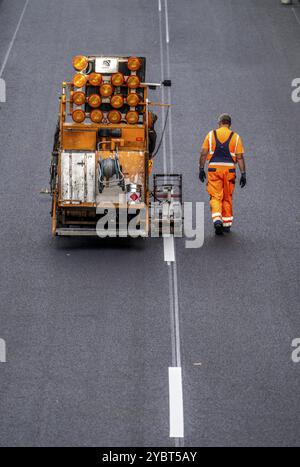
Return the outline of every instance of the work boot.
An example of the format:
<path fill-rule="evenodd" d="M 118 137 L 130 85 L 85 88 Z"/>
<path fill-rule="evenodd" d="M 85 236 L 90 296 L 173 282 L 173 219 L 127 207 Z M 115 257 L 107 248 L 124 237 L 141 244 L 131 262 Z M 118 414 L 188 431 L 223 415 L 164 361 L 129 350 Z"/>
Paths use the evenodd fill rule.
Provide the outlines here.
<path fill-rule="evenodd" d="M 223 233 L 223 225 L 221 221 L 219 220 L 218 220 L 214 222 L 215 234 L 218 235 L 222 235 Z"/>
<path fill-rule="evenodd" d="M 223 232 L 228 233 L 230 233 L 231 229 L 231 227 L 229 226 L 224 227 L 223 225 Z"/>

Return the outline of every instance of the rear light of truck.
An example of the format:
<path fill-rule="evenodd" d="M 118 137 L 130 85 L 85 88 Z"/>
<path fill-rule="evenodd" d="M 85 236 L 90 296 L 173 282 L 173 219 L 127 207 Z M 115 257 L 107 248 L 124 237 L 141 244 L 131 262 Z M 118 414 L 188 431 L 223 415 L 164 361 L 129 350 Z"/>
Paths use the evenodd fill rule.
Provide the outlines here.
<path fill-rule="evenodd" d="M 115 124 L 120 123 L 122 117 L 121 113 L 117 110 L 111 110 L 108 114 L 108 119 L 110 123 L 114 123 Z"/>
<path fill-rule="evenodd" d="M 97 108 L 90 113 L 90 118 L 92 122 L 97 123 L 101 123 L 103 119 L 103 112 Z"/>
<path fill-rule="evenodd" d="M 90 106 L 90 107 L 95 108 L 99 107 L 101 104 L 101 97 L 97 94 L 93 94 L 88 98 L 88 102 Z"/>
<path fill-rule="evenodd" d="M 134 71 L 136 71 L 140 69 L 141 65 L 141 61 L 136 57 L 130 57 L 128 60 L 127 65 L 129 70 Z"/>
<path fill-rule="evenodd" d="M 139 101 L 140 100 L 138 95 L 135 93 L 129 93 L 126 99 L 127 103 L 130 107 L 134 107 L 138 105 Z"/>
<path fill-rule="evenodd" d="M 73 79 L 73 83 L 75 87 L 80 88 L 84 87 L 86 84 L 87 80 L 87 76 L 85 74 L 81 73 L 78 73 L 74 75 Z"/>
<path fill-rule="evenodd" d="M 138 88 L 140 85 L 140 80 L 138 76 L 134 75 L 131 75 L 127 80 L 127 82 L 128 88 L 133 89 Z"/>
<path fill-rule="evenodd" d="M 118 72 L 113 74 L 111 80 L 112 84 L 116 87 L 121 86 L 124 82 L 125 81 L 124 77 L 122 73 Z"/>
<path fill-rule="evenodd" d="M 88 65 L 88 58 L 85 56 L 78 55 L 73 58 L 73 65 L 74 69 L 78 71 L 82 71 L 86 69 Z"/>
<path fill-rule="evenodd" d="M 102 97 L 109 97 L 111 96 L 113 92 L 113 88 L 111 84 L 107 83 L 103 84 L 102 84 L 100 88 L 100 93 Z"/>
<path fill-rule="evenodd" d="M 84 92 L 80 91 L 76 91 L 73 95 L 73 100 L 74 104 L 80 106 L 84 104 L 86 99 L 86 96 Z"/>
<path fill-rule="evenodd" d="M 72 112 L 72 117 L 74 121 L 74 122 L 78 123 L 82 123 L 85 119 L 85 118 L 86 115 L 84 111 L 80 109 L 77 109 Z"/>
<path fill-rule="evenodd" d="M 111 99 L 111 106 L 117 109 L 121 108 L 123 106 L 124 102 L 124 100 L 122 96 L 117 94 L 118 95 L 114 95 Z"/>
<path fill-rule="evenodd" d="M 126 115 L 126 119 L 127 123 L 131 124 L 135 124 L 137 123 L 139 119 L 139 115 L 138 112 L 134 111 L 128 111 Z"/>
<path fill-rule="evenodd" d="M 93 86 L 100 86 L 102 82 L 102 75 L 100 73 L 96 73 L 94 72 L 89 75 L 89 83 Z"/>

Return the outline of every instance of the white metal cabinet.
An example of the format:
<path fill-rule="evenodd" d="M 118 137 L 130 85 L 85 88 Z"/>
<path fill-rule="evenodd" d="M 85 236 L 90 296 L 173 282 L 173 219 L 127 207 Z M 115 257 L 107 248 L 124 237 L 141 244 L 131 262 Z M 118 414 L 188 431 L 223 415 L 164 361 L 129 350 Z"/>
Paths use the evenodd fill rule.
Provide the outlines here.
<path fill-rule="evenodd" d="M 72 152 L 61 152 L 61 171 L 60 186 L 61 200 L 64 202 L 76 203 L 80 202 L 85 203 L 95 203 L 96 199 L 96 178 L 95 153 L 71 151 Z"/>

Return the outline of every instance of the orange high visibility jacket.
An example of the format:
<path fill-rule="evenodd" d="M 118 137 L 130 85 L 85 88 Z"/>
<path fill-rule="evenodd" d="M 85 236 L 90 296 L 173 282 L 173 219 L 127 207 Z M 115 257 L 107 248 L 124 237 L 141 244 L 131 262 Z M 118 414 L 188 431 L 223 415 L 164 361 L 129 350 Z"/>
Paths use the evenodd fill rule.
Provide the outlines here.
<path fill-rule="evenodd" d="M 234 133 L 232 137 L 229 145 L 230 153 L 235 164 L 236 162 L 236 154 L 244 154 L 244 148 L 242 140 L 238 134 Z M 202 147 L 202 149 L 208 150 L 207 162 L 209 163 L 213 155 L 216 148 L 216 143 L 213 130 L 206 135 Z M 219 128 L 216 130 L 217 136 L 220 142 L 223 143 L 228 139 L 231 133 L 230 129 L 224 126 Z M 212 165 L 221 165 L 228 166 L 233 164 L 227 163 L 219 163 L 221 162 L 215 163 L 213 161 Z"/>

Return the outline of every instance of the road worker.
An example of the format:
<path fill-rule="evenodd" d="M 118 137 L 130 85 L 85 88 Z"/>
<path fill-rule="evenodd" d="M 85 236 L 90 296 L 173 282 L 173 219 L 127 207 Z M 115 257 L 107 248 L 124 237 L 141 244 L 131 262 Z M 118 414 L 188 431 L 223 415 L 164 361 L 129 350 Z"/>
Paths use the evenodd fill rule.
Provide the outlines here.
<path fill-rule="evenodd" d="M 241 173 L 240 184 L 242 188 L 246 185 L 246 170 L 244 158 L 244 150 L 243 143 L 239 135 L 231 130 L 231 116 L 227 114 L 221 114 L 218 120 L 219 128 L 208 133 L 203 143 L 199 164 L 199 180 L 204 183 L 206 178 L 205 167 L 205 162 L 208 161 L 208 173 L 207 190 L 210 197 L 210 206 L 216 235 L 221 235 L 225 232 L 229 233 L 233 222 L 232 196 L 235 188 L 236 172 L 235 164 L 238 164 Z"/>

